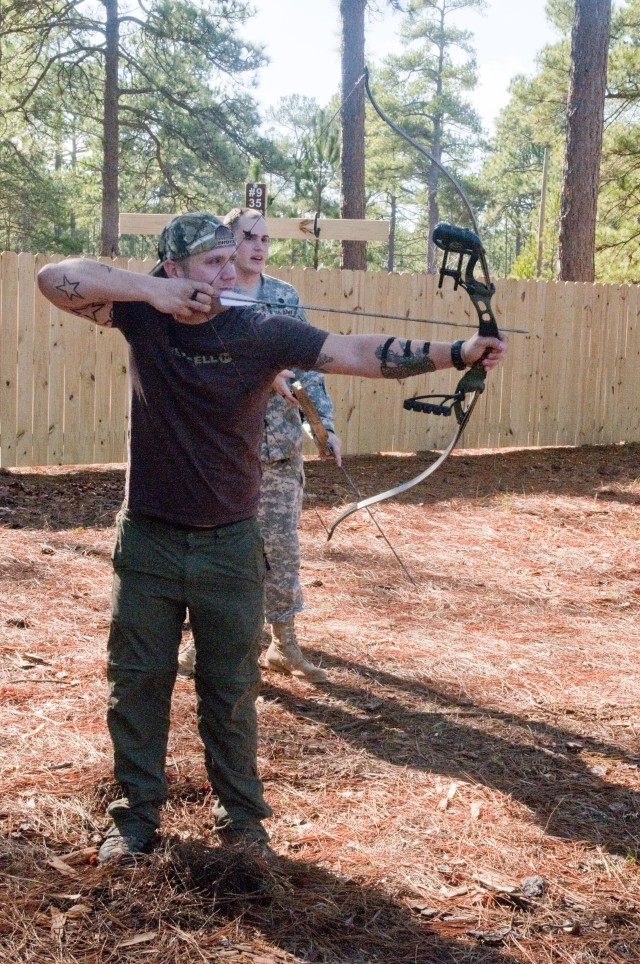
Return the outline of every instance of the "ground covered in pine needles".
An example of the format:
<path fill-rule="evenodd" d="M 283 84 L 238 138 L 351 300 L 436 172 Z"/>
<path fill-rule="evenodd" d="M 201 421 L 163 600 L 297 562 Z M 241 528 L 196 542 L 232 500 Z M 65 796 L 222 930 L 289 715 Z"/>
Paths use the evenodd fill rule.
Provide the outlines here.
<path fill-rule="evenodd" d="M 323 529 L 350 495 L 334 465 L 308 462 L 308 495 L 302 526 L 306 611 L 298 621 L 303 644 L 330 673 L 330 683 L 317 688 L 266 671 L 260 702 L 260 766 L 274 814 L 268 825 L 282 868 L 271 872 L 218 848 L 211 823 L 211 802 L 196 729 L 192 681 L 177 681 L 168 767 L 170 794 L 158 849 L 134 868 L 99 868 L 94 861 L 109 802 L 117 796 L 105 723 L 105 642 L 108 623 L 113 519 L 123 491 L 122 468 L 15 470 L 0 472 L 0 723 L 0 960 L 27 962 L 187 961 L 278 962 L 497 962 L 636 962 L 640 960 L 639 600 L 640 446 L 458 453 L 433 479 L 374 511 L 416 582 L 412 585 L 365 514 L 350 517 L 327 546 Z M 422 470 L 432 455 L 348 459 L 348 467 L 364 493 L 379 491 Z"/>

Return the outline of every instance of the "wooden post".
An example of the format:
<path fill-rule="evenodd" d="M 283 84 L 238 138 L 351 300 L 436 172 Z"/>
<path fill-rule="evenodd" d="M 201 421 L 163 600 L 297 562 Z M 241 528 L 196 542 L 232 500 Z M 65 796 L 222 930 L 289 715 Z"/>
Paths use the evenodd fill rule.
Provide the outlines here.
<path fill-rule="evenodd" d="M 396 209 L 397 197 L 392 194 L 391 199 L 390 224 L 387 265 L 387 270 L 391 273 L 394 269 L 395 245 L 396 213 Z"/>
<path fill-rule="evenodd" d="M 538 249 L 536 277 L 540 277 L 542 268 L 543 248 L 543 235 L 544 229 L 548 175 L 550 151 L 550 146 L 548 143 L 544 148 L 543 170 L 541 194 L 538 234 Z"/>

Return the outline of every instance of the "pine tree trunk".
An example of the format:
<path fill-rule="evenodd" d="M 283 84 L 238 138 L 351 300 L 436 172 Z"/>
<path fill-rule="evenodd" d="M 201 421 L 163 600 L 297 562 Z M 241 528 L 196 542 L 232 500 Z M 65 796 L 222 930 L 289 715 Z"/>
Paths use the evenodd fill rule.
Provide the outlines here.
<path fill-rule="evenodd" d="M 572 31 L 571 70 L 568 100 L 567 135 L 564 162 L 560 212 L 558 280 L 593 282 L 595 277 L 595 233 L 598 195 L 611 12 L 611 0 L 577 0 Z"/>
<path fill-rule="evenodd" d="M 118 0 L 103 0 L 106 12 L 105 86 L 104 91 L 102 194 L 102 226 L 100 251 L 103 256 L 113 257 L 118 254 L 119 187 L 118 170 L 119 154 L 118 71 L 119 49 L 119 33 Z"/>
<path fill-rule="evenodd" d="M 342 85 L 340 169 L 341 173 L 341 218 L 364 219 L 366 210 L 364 147 L 365 97 L 362 75 L 364 71 L 364 14 L 367 0 L 340 0 L 340 8 L 342 31 Z M 341 245 L 341 267 L 345 269 L 366 270 L 366 241 L 344 241 Z"/>

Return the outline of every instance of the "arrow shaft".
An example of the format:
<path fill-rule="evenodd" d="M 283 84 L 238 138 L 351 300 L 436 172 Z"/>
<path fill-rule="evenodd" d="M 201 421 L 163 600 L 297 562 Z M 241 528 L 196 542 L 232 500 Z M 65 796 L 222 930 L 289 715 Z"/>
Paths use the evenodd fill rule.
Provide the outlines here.
<path fill-rule="evenodd" d="M 334 314 L 344 314 L 389 320 L 462 328 L 475 328 L 476 324 L 468 323 L 459 323 L 448 321 L 432 319 L 424 319 L 407 316 L 386 314 L 357 310 L 333 308 L 301 304 L 295 307 L 307 311 L 324 312 Z M 221 305 L 229 307 L 234 306 L 239 307 L 250 305 L 255 305 L 270 308 L 285 308 L 281 303 L 263 301 L 256 299 L 245 298 L 235 292 L 228 295 L 221 294 L 220 299 Z M 501 331 L 512 333 L 529 334 L 527 330 L 511 328 L 501 328 Z"/>

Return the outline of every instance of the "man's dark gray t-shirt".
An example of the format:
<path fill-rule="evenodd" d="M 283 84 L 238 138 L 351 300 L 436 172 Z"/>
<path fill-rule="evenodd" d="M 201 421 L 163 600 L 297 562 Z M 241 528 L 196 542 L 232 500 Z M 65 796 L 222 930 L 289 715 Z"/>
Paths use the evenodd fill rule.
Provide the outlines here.
<path fill-rule="evenodd" d="M 232 308 L 201 325 L 186 325 L 142 302 L 114 303 L 114 325 L 124 333 L 130 352 L 131 413 L 126 502 L 129 510 L 175 524 L 192 527 L 226 525 L 256 515 L 261 479 L 259 454 L 265 411 L 274 377 L 285 368 L 313 369 L 328 333 L 286 316 L 265 316 L 252 309 Z"/>

